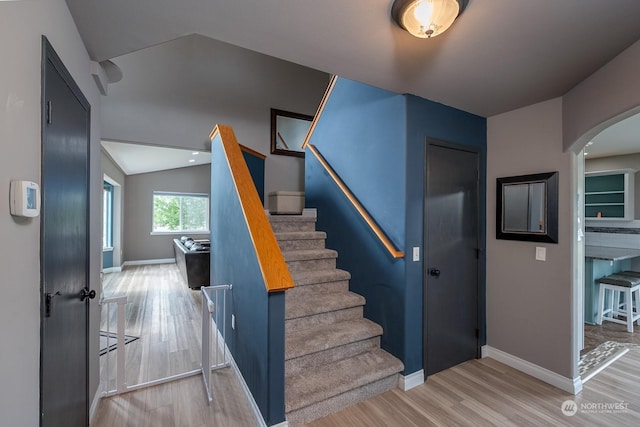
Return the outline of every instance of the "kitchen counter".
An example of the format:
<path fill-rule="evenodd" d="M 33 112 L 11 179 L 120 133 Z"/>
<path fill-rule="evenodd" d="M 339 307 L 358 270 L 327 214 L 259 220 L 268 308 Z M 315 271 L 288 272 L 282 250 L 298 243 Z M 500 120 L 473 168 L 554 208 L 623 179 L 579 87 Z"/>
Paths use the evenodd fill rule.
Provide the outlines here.
<path fill-rule="evenodd" d="M 640 250 L 636 249 L 623 248 L 609 247 L 593 246 L 585 245 L 585 257 L 587 258 L 610 261 L 619 261 L 633 258 L 640 257 Z"/>

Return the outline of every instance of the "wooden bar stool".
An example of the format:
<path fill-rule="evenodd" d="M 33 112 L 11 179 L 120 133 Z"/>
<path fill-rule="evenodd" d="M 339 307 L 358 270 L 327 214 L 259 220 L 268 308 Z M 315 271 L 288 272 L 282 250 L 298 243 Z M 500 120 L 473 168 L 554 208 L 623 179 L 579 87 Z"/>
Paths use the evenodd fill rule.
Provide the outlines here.
<path fill-rule="evenodd" d="M 640 318 L 640 314 L 633 303 L 635 298 L 636 306 L 640 300 L 640 277 L 618 274 L 607 276 L 599 279 L 599 293 L 598 310 L 596 320 L 597 325 L 601 325 L 603 320 L 627 325 L 628 332 L 633 333 L 633 323 Z M 626 320 L 617 319 L 616 316 L 625 316 Z M 620 303 L 620 295 L 624 295 L 624 302 Z M 607 301 L 608 308 L 604 308 Z"/>

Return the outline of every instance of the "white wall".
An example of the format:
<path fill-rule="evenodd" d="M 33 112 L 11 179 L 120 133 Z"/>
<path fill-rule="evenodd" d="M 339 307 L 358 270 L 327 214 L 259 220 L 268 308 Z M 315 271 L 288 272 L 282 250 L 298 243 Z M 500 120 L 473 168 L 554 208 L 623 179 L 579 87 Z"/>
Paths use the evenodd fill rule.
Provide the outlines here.
<path fill-rule="evenodd" d="M 488 118 L 488 150 L 487 182 L 496 183 L 495 178 L 555 171 L 559 171 L 559 244 L 499 240 L 495 238 L 496 198 L 496 185 L 487 185 L 487 344 L 493 347 L 569 378 L 573 378 L 571 305 L 572 299 L 572 244 L 573 228 L 570 220 L 572 213 L 572 153 L 564 153 L 562 143 L 562 99 L 555 99 Z M 546 262 L 535 261 L 536 246 L 546 247 Z"/>
<path fill-rule="evenodd" d="M 0 371 L 0 408 L 1 424 L 9 426 L 37 426 L 39 421 L 40 287 L 40 223 L 39 219 L 21 220 L 10 217 L 8 203 L 9 180 L 14 179 L 27 179 L 40 182 L 41 158 L 41 35 L 46 35 L 92 106 L 92 148 L 90 161 L 92 194 L 100 194 L 101 181 L 98 119 L 100 115 L 98 92 L 90 74 L 90 61 L 64 0 L 31 0 L 0 3 L 0 58 L 4 58 L 0 70 L 0 183 L 0 234 L 5 244 L 0 261 L 0 337 L 2 344 Z M 99 318 L 96 301 L 92 300 L 91 326 L 96 330 L 90 343 L 92 350 L 90 386 L 93 395 L 98 383 L 97 328 Z M 99 290 L 100 238 L 91 241 L 91 287 Z M 100 235 L 100 197 L 92 197 L 91 202 L 91 236 Z"/>

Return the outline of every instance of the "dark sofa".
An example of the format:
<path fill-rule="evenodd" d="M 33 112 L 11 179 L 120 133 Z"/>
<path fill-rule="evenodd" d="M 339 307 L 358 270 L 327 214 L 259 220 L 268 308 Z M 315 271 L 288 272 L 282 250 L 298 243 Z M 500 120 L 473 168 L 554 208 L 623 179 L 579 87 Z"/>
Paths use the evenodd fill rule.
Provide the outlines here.
<path fill-rule="evenodd" d="M 183 277 L 189 288 L 196 289 L 202 286 L 209 286 L 210 276 L 210 240 L 195 240 L 189 237 L 184 236 L 179 239 L 173 239 L 176 263 Z"/>

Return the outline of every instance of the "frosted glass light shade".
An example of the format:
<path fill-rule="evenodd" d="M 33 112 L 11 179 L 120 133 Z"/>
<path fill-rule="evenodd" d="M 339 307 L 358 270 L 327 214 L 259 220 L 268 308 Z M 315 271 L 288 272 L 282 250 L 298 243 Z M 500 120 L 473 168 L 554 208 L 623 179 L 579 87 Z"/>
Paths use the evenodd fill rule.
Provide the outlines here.
<path fill-rule="evenodd" d="M 420 38 L 428 38 L 437 36 L 447 30 L 453 23 L 460 12 L 460 3 L 456 0 L 414 0 L 410 1 L 400 1 L 400 10 L 396 18 L 399 24 L 411 34 Z"/>

